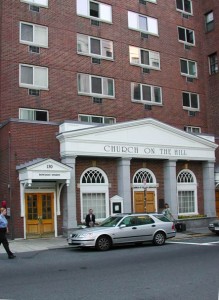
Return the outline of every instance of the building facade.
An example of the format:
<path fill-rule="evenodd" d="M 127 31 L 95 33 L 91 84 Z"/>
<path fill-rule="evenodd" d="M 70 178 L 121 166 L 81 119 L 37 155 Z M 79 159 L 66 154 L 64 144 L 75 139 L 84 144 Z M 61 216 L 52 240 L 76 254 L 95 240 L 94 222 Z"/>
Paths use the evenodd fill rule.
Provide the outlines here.
<path fill-rule="evenodd" d="M 65 234 L 83 222 L 88 209 L 92 206 L 99 221 L 113 213 L 126 212 L 161 211 L 167 201 L 174 215 L 194 216 L 199 214 L 211 217 L 219 213 L 219 195 L 217 189 L 219 178 L 217 165 L 219 160 L 217 146 L 219 133 L 217 116 L 219 92 L 218 65 L 219 37 L 219 5 L 216 0 L 172 0 L 166 1 L 154 0 L 116 1 L 68 0 L 64 1 L 46 0 L 3 0 L 0 4 L 1 31 L 0 38 L 0 162 L 1 169 L 0 190 L 3 205 L 7 206 L 12 237 L 25 237 Z"/>

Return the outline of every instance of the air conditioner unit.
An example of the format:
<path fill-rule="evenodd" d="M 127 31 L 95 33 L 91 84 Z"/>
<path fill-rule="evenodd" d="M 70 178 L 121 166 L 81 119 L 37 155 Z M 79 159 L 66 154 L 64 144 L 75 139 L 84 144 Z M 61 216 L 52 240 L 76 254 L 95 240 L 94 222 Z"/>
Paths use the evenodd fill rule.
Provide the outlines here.
<path fill-rule="evenodd" d="M 28 94 L 32 96 L 39 96 L 40 95 L 40 91 L 35 89 L 28 89 Z"/>
<path fill-rule="evenodd" d="M 148 104 L 145 104 L 144 107 L 145 110 L 152 110 L 152 106 Z"/>
<path fill-rule="evenodd" d="M 184 44 L 184 49 L 189 50 L 192 48 L 190 45 Z"/>
<path fill-rule="evenodd" d="M 196 112 L 194 111 L 188 111 L 188 115 L 191 117 L 192 117 L 196 116 Z"/>
<path fill-rule="evenodd" d="M 148 39 L 148 34 L 141 32 L 140 34 L 141 38 Z"/>
<path fill-rule="evenodd" d="M 101 63 L 101 59 L 92 57 L 92 60 L 91 60 L 93 64 L 100 64 Z"/>
<path fill-rule="evenodd" d="M 104 99 L 97 97 L 93 97 L 92 100 L 93 98 L 93 103 L 102 104 L 102 100 Z"/>
<path fill-rule="evenodd" d="M 150 73 L 150 69 L 146 68 L 142 68 L 142 72 L 148 74 Z"/>
<path fill-rule="evenodd" d="M 193 82 L 194 80 L 194 78 L 190 77 L 186 77 L 186 81 L 189 82 Z"/>
<path fill-rule="evenodd" d="M 139 3 L 145 5 L 146 5 L 147 1 L 146 3 L 146 0 L 139 0 Z"/>
<path fill-rule="evenodd" d="M 29 5 L 29 10 L 35 12 L 39 12 L 39 7 L 34 5 Z"/>
<path fill-rule="evenodd" d="M 34 53 L 35 53 L 39 54 L 40 52 L 40 48 L 35 46 L 29 46 L 29 52 Z"/>
<path fill-rule="evenodd" d="M 186 19 L 189 19 L 189 15 L 184 13 L 182 13 L 182 17 Z"/>
<path fill-rule="evenodd" d="M 91 25 L 98 26 L 100 26 L 100 22 L 96 20 L 91 19 Z"/>

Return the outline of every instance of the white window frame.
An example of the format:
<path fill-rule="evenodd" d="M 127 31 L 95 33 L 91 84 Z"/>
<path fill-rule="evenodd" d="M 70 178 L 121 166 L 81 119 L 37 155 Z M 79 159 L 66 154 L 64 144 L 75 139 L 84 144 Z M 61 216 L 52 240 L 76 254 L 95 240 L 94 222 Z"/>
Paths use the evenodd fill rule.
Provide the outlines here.
<path fill-rule="evenodd" d="M 185 191 L 186 192 L 194 192 L 194 212 L 180 213 L 178 210 L 178 215 L 193 215 L 198 214 L 198 207 L 197 190 L 197 182 L 195 174 L 190 170 L 186 169 L 184 169 L 180 171 L 177 177 L 178 180 L 178 178 L 182 172 L 190 173 L 193 178 L 194 182 L 188 183 L 179 183 L 177 180 L 177 189 L 178 207 L 179 205 L 179 192 Z"/>
<path fill-rule="evenodd" d="M 45 1 L 45 4 L 42 3 L 42 0 L 20 0 L 20 2 L 22 2 L 35 6 L 43 7 L 48 8 L 48 0 L 43 0 L 44 3 Z"/>
<path fill-rule="evenodd" d="M 180 58 L 180 71 L 182 76 L 184 76 L 194 78 L 198 78 L 197 62 L 195 61 L 190 60 L 182 58 Z M 189 62 L 191 62 L 195 64 L 195 73 L 197 74 L 193 75 L 188 73 L 183 73 L 181 70 L 181 60 L 188 62 L 187 63 L 187 70 L 189 70 Z"/>
<path fill-rule="evenodd" d="M 19 64 L 19 86 L 22 87 L 30 89 L 47 90 L 48 90 L 48 68 L 46 67 L 37 66 L 24 64 Z M 23 66 L 25 67 L 29 67 L 33 69 L 33 84 L 23 83 L 21 81 L 21 71 Z M 36 73 L 44 70 L 46 73 L 46 83 L 43 87 L 43 85 L 38 85 L 36 82 Z"/>
<path fill-rule="evenodd" d="M 145 1 L 153 3 L 157 4 L 157 0 L 147 0 Z"/>
<path fill-rule="evenodd" d="M 132 65 L 136 65 L 141 67 L 146 68 L 157 70 L 160 70 L 160 53 L 155 51 L 153 51 L 146 49 L 136 47 L 132 46 L 129 46 L 129 50 L 130 64 Z M 150 64 L 148 65 L 141 63 L 141 51 L 144 51 L 149 53 L 149 62 Z M 140 62 L 140 63 L 135 62 L 137 63 L 131 61 L 131 49 L 135 49 L 136 53 L 138 53 L 138 58 Z M 153 66 L 153 54 L 154 54 L 158 55 L 159 59 L 159 67 L 157 67 Z"/>
<path fill-rule="evenodd" d="M 93 167 L 86 169 L 82 174 L 80 178 L 80 192 L 81 212 L 81 222 L 85 222 L 85 216 L 88 211 L 85 211 L 83 205 L 83 194 L 89 193 L 90 194 L 99 194 L 97 193 L 105 194 L 105 218 L 97 218 L 96 216 L 96 221 L 102 221 L 107 217 L 109 216 L 109 185 L 108 178 L 106 174 L 102 169 L 96 167 Z M 95 171 L 93 172 L 98 171 L 102 175 L 104 179 L 104 183 L 84 183 L 82 182 L 83 176 L 89 171 Z M 95 212 L 95 208 L 93 207 L 88 207 L 94 209 L 94 214 Z"/>
<path fill-rule="evenodd" d="M 150 84 L 144 84 L 133 82 L 131 82 L 131 96 L 132 102 L 143 103 L 153 105 L 158 105 L 158 106 L 162 105 L 163 101 L 162 96 L 162 88 L 158 86 L 148 85 Z M 142 92 L 143 86 L 145 86 L 150 87 L 151 91 L 151 101 L 149 100 L 144 100 L 143 97 L 143 90 Z M 136 84 L 140 85 L 140 100 L 134 99 L 134 85 Z M 159 88 L 160 90 L 161 102 L 155 102 L 155 98 L 154 91 L 155 88 Z"/>
<path fill-rule="evenodd" d="M 148 34 L 157 36 L 159 35 L 158 24 L 158 20 L 155 18 L 150 17 L 145 15 L 139 14 L 134 12 L 128 11 L 128 27 L 129 29 L 141 32 Z M 140 27 L 140 19 L 141 17 L 146 19 L 147 26 L 147 30 L 142 30 Z"/>
<path fill-rule="evenodd" d="M 48 27 L 36 24 L 29 23 L 25 22 L 20 22 L 20 43 L 24 44 L 37 46 L 39 47 L 48 48 Z M 30 26 L 32 26 L 33 30 L 33 42 L 25 40 L 22 40 L 22 32 L 21 27 L 22 29 L 22 24 Z M 37 32 L 36 34 L 37 28 L 40 28 L 45 29 L 46 35 L 46 42 L 45 44 L 41 43 L 37 43 L 36 38 L 37 40 Z"/>
<path fill-rule="evenodd" d="M 78 116 L 78 120 L 81 122 L 95 123 L 98 124 L 114 124 L 116 123 L 116 119 L 113 117 L 108 117 L 96 115 L 89 115 L 83 114 L 79 114 Z M 98 118 L 103 121 L 101 122 L 94 122 L 92 119 L 94 118 Z M 83 120 L 81 120 L 81 117 L 86 117 L 88 120 L 87 121 Z M 112 120 L 112 122 L 106 122 L 106 120 Z"/>
<path fill-rule="evenodd" d="M 80 95 L 84 95 L 96 97 L 107 98 L 114 99 L 115 97 L 115 82 L 113 78 L 110 78 L 104 77 L 88 74 L 79 73 L 77 74 L 78 90 L 78 94 Z M 101 83 L 102 93 L 104 89 L 104 80 L 108 80 L 108 79 L 113 81 L 113 96 L 101 93 L 92 93 L 92 78 L 99 78 L 101 79 Z M 89 92 L 83 92 L 79 91 L 79 76 L 82 75 L 86 75 L 88 79 L 88 85 L 89 83 L 88 89 L 89 87 Z"/>
<path fill-rule="evenodd" d="M 47 110 L 33 109 L 23 108 L 19 108 L 19 119 L 24 120 L 32 121 L 47 122 L 49 121 L 49 112 Z M 47 114 L 47 120 L 45 121 L 41 120 L 37 120 L 36 118 L 36 112 L 39 112 L 37 111 L 42 112 L 46 112 Z M 22 111 L 29 111 L 33 112 L 34 116 L 35 116 L 35 118 L 31 119 L 26 119 L 22 118 Z"/>
<path fill-rule="evenodd" d="M 180 26 L 177 26 L 178 40 L 179 42 L 190 46 L 195 46 L 195 31 L 191 29 L 184 27 Z M 185 34 L 186 37 L 186 31 L 191 31 L 193 34 L 193 43 L 191 43 L 185 40 L 184 42 L 184 40 L 180 40 L 179 33 L 179 28 L 184 30 Z"/>
<path fill-rule="evenodd" d="M 96 1 L 90 0 L 75 0 L 77 1 L 76 5 L 77 9 L 77 15 L 91 19 L 97 20 L 102 22 L 111 23 L 112 23 L 112 6 L 107 4 Z M 90 16 L 90 2 L 96 3 L 99 5 L 99 9 L 100 17 L 98 17 Z"/>
<path fill-rule="evenodd" d="M 83 36 L 87 37 L 88 43 L 88 52 L 83 52 L 78 50 L 78 43 L 77 46 L 77 53 L 80 55 L 84 55 L 88 56 L 102 58 L 100 59 L 112 60 L 114 59 L 113 46 L 113 41 L 108 40 L 94 37 L 95 36 L 90 36 L 82 34 L 77 34 L 77 42 L 79 37 L 79 36 Z M 100 56 L 99 54 L 95 54 L 91 52 L 91 39 L 99 40 L 100 42 L 100 46 L 101 52 Z M 102 54 L 103 44 L 105 42 L 110 42 L 112 47 L 112 57 L 105 56 Z"/>
<path fill-rule="evenodd" d="M 183 104 L 183 108 L 184 110 L 195 111 L 200 111 L 200 103 L 199 94 L 191 92 L 185 91 L 183 91 L 182 94 L 182 101 L 183 99 L 183 93 L 185 93 L 189 95 L 189 98 L 190 106 L 184 106 Z M 198 106 L 197 108 L 193 108 L 191 105 L 191 96 L 192 94 L 197 96 L 197 100 Z"/>
<path fill-rule="evenodd" d="M 214 30 L 215 22 L 214 16 L 214 13 L 215 12 L 211 11 L 206 14 L 205 15 L 205 24 L 206 32 L 212 32 L 210 31 Z M 212 17 L 209 21 L 209 16 L 213 16 Z"/>
<path fill-rule="evenodd" d="M 183 14 L 192 15 L 193 15 L 193 4 L 191 0 L 186 0 L 190 2 L 191 10 L 191 12 L 186 11 L 185 8 L 185 0 L 181 0 L 182 2 L 183 9 L 182 10 L 178 8 L 177 7 L 177 0 L 176 1 L 176 10 L 182 12 Z"/>
<path fill-rule="evenodd" d="M 200 127 L 190 126 L 185 126 L 184 128 L 186 132 L 196 134 L 200 134 L 201 132 L 201 128 Z"/>

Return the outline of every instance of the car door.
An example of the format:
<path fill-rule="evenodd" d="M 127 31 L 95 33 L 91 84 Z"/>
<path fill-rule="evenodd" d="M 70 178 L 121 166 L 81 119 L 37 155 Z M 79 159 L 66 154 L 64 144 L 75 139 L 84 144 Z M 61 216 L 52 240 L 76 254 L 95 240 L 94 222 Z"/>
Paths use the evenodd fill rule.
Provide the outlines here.
<path fill-rule="evenodd" d="M 124 218 L 120 225 L 114 234 L 112 238 L 114 243 L 129 243 L 138 241 L 142 238 L 139 236 L 142 234 L 139 228 L 138 220 L 136 216 L 126 216 L 128 217 Z"/>
<path fill-rule="evenodd" d="M 138 241 L 149 241 L 153 240 L 153 237 L 154 233 L 157 229 L 157 225 L 153 219 L 148 215 L 139 215 L 141 216 L 137 216 L 137 225 L 138 223 L 137 229 L 138 233 L 136 236 L 138 239 Z"/>

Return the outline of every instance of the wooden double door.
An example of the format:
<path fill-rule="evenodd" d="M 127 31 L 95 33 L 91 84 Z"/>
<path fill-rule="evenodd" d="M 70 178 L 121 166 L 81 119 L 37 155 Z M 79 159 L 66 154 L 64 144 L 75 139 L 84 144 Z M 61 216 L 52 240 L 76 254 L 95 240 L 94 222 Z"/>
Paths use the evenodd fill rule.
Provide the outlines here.
<path fill-rule="evenodd" d="M 135 191 L 134 194 L 134 212 L 137 213 L 144 213 L 145 211 L 145 193 L 142 191 Z M 148 213 L 155 212 L 155 193 L 152 191 L 147 191 L 146 194 L 146 212 Z"/>
<path fill-rule="evenodd" d="M 54 193 L 27 193 L 25 198 L 26 204 L 26 230 L 27 238 L 51 236 L 54 235 Z"/>

